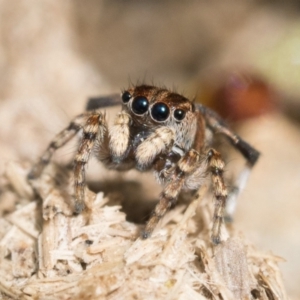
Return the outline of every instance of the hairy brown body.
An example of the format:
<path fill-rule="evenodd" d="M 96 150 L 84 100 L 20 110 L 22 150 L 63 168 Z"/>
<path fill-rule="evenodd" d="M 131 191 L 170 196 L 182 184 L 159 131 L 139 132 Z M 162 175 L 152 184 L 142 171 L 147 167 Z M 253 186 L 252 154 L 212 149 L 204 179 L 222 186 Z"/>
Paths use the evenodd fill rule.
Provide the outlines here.
<path fill-rule="evenodd" d="M 257 151 L 230 130 L 214 112 L 201 105 L 196 105 L 183 96 L 165 89 L 147 85 L 141 85 L 130 88 L 122 93 L 122 110 L 116 117 L 114 124 L 109 130 L 106 122 L 105 115 L 100 109 L 109 103 L 109 97 L 104 101 L 92 99 L 93 110 L 75 118 L 68 127 L 59 134 L 49 146 L 39 161 L 31 170 L 29 178 L 38 177 L 56 149 L 68 142 L 80 129 L 84 133 L 74 161 L 75 212 L 80 213 L 85 207 L 85 167 L 92 152 L 107 168 L 122 170 L 134 168 L 143 171 L 152 169 L 156 177 L 163 186 L 159 201 L 148 222 L 142 234 L 142 238 L 148 238 L 151 234 L 159 221 L 175 203 L 181 190 L 197 190 L 203 183 L 206 177 L 210 174 L 216 200 L 212 231 L 212 242 L 217 245 L 220 241 L 220 233 L 223 222 L 224 212 L 227 196 L 227 191 L 223 177 L 224 164 L 219 153 L 211 148 L 211 134 L 220 133 L 227 137 L 232 144 L 240 151 L 247 160 L 249 169 L 253 166 L 259 155 Z M 111 101 L 112 106 L 117 104 L 115 95 Z"/>

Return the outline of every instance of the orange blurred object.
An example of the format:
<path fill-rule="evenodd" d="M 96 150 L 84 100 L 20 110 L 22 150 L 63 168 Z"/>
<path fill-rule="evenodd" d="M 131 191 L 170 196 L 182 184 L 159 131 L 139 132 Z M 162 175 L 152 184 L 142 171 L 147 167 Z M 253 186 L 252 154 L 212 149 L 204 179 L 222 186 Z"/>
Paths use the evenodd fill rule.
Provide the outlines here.
<path fill-rule="evenodd" d="M 266 81 L 255 75 L 244 73 L 233 73 L 227 76 L 222 81 L 218 88 L 212 93 L 212 97 L 209 102 L 208 105 L 220 114 L 222 117 L 231 121 L 240 121 L 259 116 L 274 110 L 276 105 L 275 102 L 275 93 L 271 87 Z"/>

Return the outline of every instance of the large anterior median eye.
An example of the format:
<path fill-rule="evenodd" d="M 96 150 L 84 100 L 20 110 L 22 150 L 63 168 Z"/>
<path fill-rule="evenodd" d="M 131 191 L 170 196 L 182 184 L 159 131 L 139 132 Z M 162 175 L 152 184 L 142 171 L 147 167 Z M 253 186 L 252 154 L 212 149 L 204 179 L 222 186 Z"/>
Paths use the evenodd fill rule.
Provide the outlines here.
<path fill-rule="evenodd" d="M 141 115 L 145 113 L 148 109 L 149 105 L 149 103 L 146 97 L 140 96 L 136 96 L 138 97 L 135 97 L 132 103 L 132 111 L 137 114 Z"/>
<path fill-rule="evenodd" d="M 155 104 L 154 104 L 151 110 L 151 114 L 153 119 L 157 121 L 164 121 L 169 117 L 170 111 L 167 105 L 163 103 L 157 103 Z"/>

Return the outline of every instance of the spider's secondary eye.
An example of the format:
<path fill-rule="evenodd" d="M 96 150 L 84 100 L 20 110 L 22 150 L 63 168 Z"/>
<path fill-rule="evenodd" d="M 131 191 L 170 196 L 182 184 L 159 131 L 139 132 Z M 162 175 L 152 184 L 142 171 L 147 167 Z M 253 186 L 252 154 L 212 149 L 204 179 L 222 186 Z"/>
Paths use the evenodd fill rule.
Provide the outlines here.
<path fill-rule="evenodd" d="M 131 95 L 128 91 L 125 91 L 122 95 L 122 100 L 124 103 L 128 103 L 132 96 Z"/>
<path fill-rule="evenodd" d="M 176 120 L 180 121 L 184 119 L 186 112 L 184 110 L 180 109 L 176 109 L 174 112 L 174 116 Z"/>
<path fill-rule="evenodd" d="M 163 103 L 158 103 L 154 104 L 151 110 L 151 114 L 154 120 L 155 119 L 157 121 L 165 121 L 169 116 L 170 111 L 167 105 Z"/>
<path fill-rule="evenodd" d="M 136 96 L 132 103 L 132 109 L 134 113 L 142 115 L 143 114 L 148 110 L 149 104 L 149 103 L 146 97 L 140 96 Z"/>

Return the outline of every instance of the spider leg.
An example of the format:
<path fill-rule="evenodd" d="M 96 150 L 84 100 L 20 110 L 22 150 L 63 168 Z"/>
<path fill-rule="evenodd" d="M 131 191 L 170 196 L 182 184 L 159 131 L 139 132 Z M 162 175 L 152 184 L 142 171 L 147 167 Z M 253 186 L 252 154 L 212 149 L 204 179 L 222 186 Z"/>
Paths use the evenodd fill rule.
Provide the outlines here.
<path fill-rule="evenodd" d="M 85 166 L 88 161 L 91 151 L 96 140 L 102 141 L 107 130 L 104 113 L 88 112 L 78 116 L 71 122 L 69 126 L 60 132 L 49 145 L 44 153 L 28 174 L 28 178 L 31 179 L 38 178 L 49 163 L 55 151 L 66 144 L 69 140 L 75 136 L 77 132 L 83 129 L 83 137 L 74 160 L 74 178 L 75 200 L 75 204 L 74 209 L 75 213 L 80 213 L 85 207 L 84 201 L 85 187 Z"/>
<path fill-rule="evenodd" d="M 112 95 L 103 96 L 92 98 L 89 99 L 86 106 L 86 110 L 88 111 L 101 109 L 107 107 L 117 106 L 122 104 L 122 100 L 121 99 L 120 94 L 110 94 Z"/>
<path fill-rule="evenodd" d="M 178 162 L 173 172 L 170 176 L 167 183 L 164 188 L 160 195 L 160 199 L 153 212 L 141 236 L 144 239 L 150 237 L 152 233 L 159 221 L 166 213 L 175 203 L 177 199 L 180 192 L 184 186 L 186 178 L 190 174 L 199 167 L 200 157 L 198 152 L 194 150 L 189 150 Z"/>
<path fill-rule="evenodd" d="M 248 162 L 251 167 L 254 166 L 258 159 L 260 154 L 259 152 L 231 130 L 220 116 L 213 111 L 204 106 L 197 104 L 197 108 L 201 111 L 209 128 L 215 133 L 219 133 L 225 136 L 231 143 L 245 158 Z"/>
<path fill-rule="evenodd" d="M 86 183 L 85 176 L 85 167 L 89 159 L 91 153 L 96 141 L 101 144 L 107 135 L 107 126 L 104 113 L 98 112 L 92 112 L 88 118 L 83 128 L 83 136 L 78 150 L 74 160 L 74 179 L 75 199 L 75 203 L 74 212 L 78 214 L 85 208 L 85 202 L 84 204 Z"/>
<path fill-rule="evenodd" d="M 208 164 L 208 169 L 211 174 L 212 179 L 215 198 L 215 206 L 213 218 L 212 232 L 211 239 L 214 244 L 219 244 L 221 241 L 220 233 L 221 235 L 221 227 L 223 223 L 224 215 L 224 211 L 226 203 L 227 197 L 227 189 L 225 185 L 223 177 L 224 165 L 225 165 L 219 153 L 213 149 L 209 149 L 207 156 Z"/>
<path fill-rule="evenodd" d="M 201 111 L 209 128 L 215 133 L 219 133 L 225 136 L 230 142 L 244 157 L 247 161 L 245 167 L 239 175 L 234 185 L 229 194 L 227 203 L 228 207 L 226 207 L 226 221 L 232 221 L 234 212 L 235 211 L 237 199 L 241 192 L 244 188 L 254 165 L 255 165 L 260 155 L 260 153 L 240 137 L 232 131 L 221 117 L 213 111 L 206 107 L 201 105 L 202 104 L 197 104 L 197 108 Z"/>
<path fill-rule="evenodd" d="M 39 177 L 45 168 L 49 163 L 55 151 L 66 144 L 70 140 L 81 130 L 84 123 L 87 117 L 91 113 L 84 113 L 74 118 L 67 128 L 63 129 L 60 133 L 59 132 L 51 142 L 38 161 L 33 166 L 27 176 L 29 180 L 30 179 L 34 179 Z"/>
<path fill-rule="evenodd" d="M 173 130 L 167 127 L 162 126 L 158 128 L 152 133 L 137 147 L 135 156 L 139 169 L 143 170 L 144 169 L 151 165 L 151 164 L 157 156 L 166 150 L 170 150 L 173 145 L 175 138 L 175 134 Z"/>

